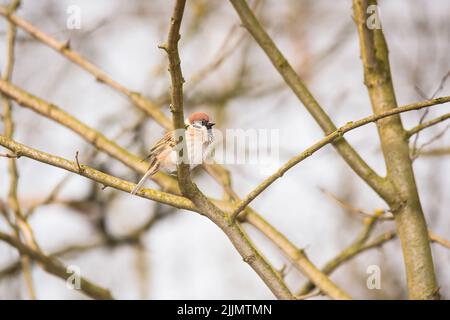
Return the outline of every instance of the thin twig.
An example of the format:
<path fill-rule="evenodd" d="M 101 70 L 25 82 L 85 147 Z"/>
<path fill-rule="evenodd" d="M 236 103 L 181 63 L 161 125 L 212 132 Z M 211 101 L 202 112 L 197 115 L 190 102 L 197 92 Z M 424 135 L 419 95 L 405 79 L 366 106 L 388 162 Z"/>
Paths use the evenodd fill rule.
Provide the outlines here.
<path fill-rule="evenodd" d="M 421 151 L 427 146 L 433 143 L 443 137 L 446 133 L 450 127 L 450 125 L 447 125 L 443 130 L 432 137 L 427 141 L 421 144 L 421 146 L 417 148 L 416 152 L 415 152 L 411 158 L 412 162 L 413 161 L 419 156 Z"/>
<path fill-rule="evenodd" d="M 221 228 L 228 237 L 242 257 L 244 261 L 250 265 L 261 278 L 277 298 L 282 299 L 296 299 L 290 291 L 280 276 L 249 240 L 243 229 L 237 223 L 230 224 L 227 215 L 206 198 L 203 194 L 191 180 L 188 164 L 180 163 L 177 167 L 179 187 L 183 195 L 187 196 L 205 215 Z M 167 53 L 169 61 L 169 70 L 171 78 L 172 87 L 171 94 L 171 110 L 173 117 L 173 128 L 182 130 L 183 138 L 183 150 L 186 150 L 186 142 L 184 138 L 183 87 L 184 80 L 182 74 L 181 67 L 181 63 L 178 50 L 178 42 L 180 38 L 180 28 L 185 6 L 185 0 L 177 0 L 175 3 L 168 35 L 167 43 L 161 46 Z"/>
<path fill-rule="evenodd" d="M 73 175 L 69 174 L 68 174 L 62 178 L 53 188 L 49 194 L 42 200 L 31 205 L 27 210 L 25 214 L 25 217 L 29 218 L 35 211 L 37 208 L 42 206 L 47 205 L 55 201 L 59 193 L 63 187 L 69 180 L 69 178 Z"/>
<path fill-rule="evenodd" d="M 311 262 L 303 249 L 299 248 L 287 239 L 287 237 L 273 227 L 262 217 L 256 214 L 252 210 L 246 209 L 250 211 L 245 214 L 245 221 L 252 225 L 257 229 L 281 249 L 284 254 L 292 261 L 293 265 L 313 283 L 325 294 L 334 299 L 352 299 L 345 291 L 340 288 L 324 273 Z"/>
<path fill-rule="evenodd" d="M 14 154 L 6 153 L 0 153 L 0 157 L 3 157 L 11 159 L 17 159 L 21 157 L 19 156 Z"/>
<path fill-rule="evenodd" d="M 15 220 L 13 229 L 19 242 L 23 236 L 23 241 L 34 248 L 38 248 L 32 232 L 31 228 L 23 214 L 17 193 L 19 178 L 16 157 L 6 156 L 11 159 L 8 160 L 9 181 L 8 204 L 14 214 Z M 16 35 L 16 26 L 10 21 L 8 21 L 6 63 L 2 76 L 2 80 L 11 81 L 15 58 L 14 54 Z M 5 136 L 12 139 L 14 132 L 14 125 L 12 111 L 12 104 L 10 100 L 2 95 L 3 111 L 3 118 L 5 130 Z M 21 255 L 22 266 L 25 283 L 30 299 L 35 300 L 36 298 L 31 271 L 31 263 L 29 257 Z M 7 8 L 9 15 L 13 14 L 20 5 L 20 0 L 13 0 Z"/>
<path fill-rule="evenodd" d="M 431 230 L 429 230 L 428 233 L 429 233 L 429 237 L 431 242 L 437 243 L 446 248 L 450 249 L 450 241 L 436 234 Z"/>
<path fill-rule="evenodd" d="M 366 218 L 371 218 L 375 216 L 377 216 L 378 220 L 392 220 L 395 218 L 392 216 L 386 216 L 384 215 L 390 211 L 386 210 L 375 210 L 375 214 L 366 210 L 356 207 L 344 200 L 335 195 L 326 189 L 320 188 L 321 192 L 335 201 L 342 207 L 350 212 L 358 214 L 358 216 L 362 216 Z"/>
<path fill-rule="evenodd" d="M 57 167 L 64 169 L 83 176 L 102 184 L 123 191 L 130 192 L 135 184 L 104 173 L 85 165 L 80 173 L 77 163 L 31 148 L 0 135 L 0 145 L 14 152 L 20 152 L 23 156 Z M 151 189 L 143 189 L 139 194 L 139 196 L 162 203 L 171 205 L 175 207 L 196 211 L 195 206 L 187 199 L 179 196 Z"/>
<path fill-rule="evenodd" d="M 414 138 L 411 150 L 411 158 L 415 158 L 414 157 L 417 151 L 417 145 L 419 140 L 420 132 L 421 131 L 418 131 Z M 418 126 L 421 126 L 427 116 L 429 112 L 429 109 L 425 109 L 419 120 Z M 415 86 L 415 88 L 418 93 L 422 98 L 423 99 L 429 99 L 423 91 L 422 89 L 421 89 L 417 86 Z M 408 137 L 408 133 L 407 131 L 407 135 Z M 435 97 L 430 97 L 433 98 Z"/>
<path fill-rule="evenodd" d="M 374 229 L 378 220 L 381 215 L 376 215 L 365 219 L 364 226 L 353 242 L 347 247 L 337 255 L 333 258 L 322 268 L 322 272 L 328 275 L 330 274 L 339 266 L 361 252 L 363 248 Z M 311 292 L 316 286 L 309 280 L 298 293 L 298 295 L 305 295 Z"/>
<path fill-rule="evenodd" d="M 20 105 L 46 117 L 77 133 L 78 135 L 98 149 L 113 157 L 132 169 L 140 173 L 145 173 L 149 166 L 148 162 L 142 162 L 140 157 L 135 155 L 108 138 L 98 131 L 88 126 L 70 114 L 66 112 L 57 106 L 35 96 L 15 86 L 9 82 L 4 80 L 0 80 L 0 92 L 14 100 Z M 158 172 L 151 178 L 165 190 L 177 190 L 176 181 L 165 173 Z"/>
<path fill-rule="evenodd" d="M 14 14 L 8 14 L 7 10 L 4 6 L 0 6 L 0 14 L 8 18 L 12 22 L 36 39 L 47 45 L 61 54 L 80 67 L 94 76 L 96 80 L 109 86 L 129 98 L 133 103 L 147 114 L 156 120 L 160 124 L 167 129 L 171 129 L 171 125 L 170 121 L 153 102 L 146 98 L 141 94 L 127 88 L 112 78 L 92 63 L 70 48 L 67 41 L 61 42 L 46 34 L 24 19 Z"/>
<path fill-rule="evenodd" d="M 408 140 L 405 137 L 405 130 L 401 121 L 401 117 L 399 115 L 378 121 L 377 127 L 387 171 L 386 180 L 392 188 L 391 194 L 381 196 L 388 204 L 395 217 L 396 226 L 401 242 L 408 289 L 409 299 L 439 299 L 439 288 L 437 284 L 432 254 L 426 228 L 426 223 L 415 181 Z M 384 35 L 384 28 L 370 28 L 367 23 L 369 5 L 377 7 L 377 0 L 353 0 L 353 14 L 359 37 L 361 57 L 364 73 L 364 80 L 374 114 L 382 114 L 398 108 L 396 96 L 391 73 L 388 45 Z"/>
<path fill-rule="evenodd" d="M 379 114 L 372 115 L 354 122 L 350 122 L 334 131 L 314 144 L 298 155 L 290 159 L 273 174 L 262 182 L 241 201 L 236 207 L 231 216 L 235 219 L 240 212 L 252 201 L 273 183 L 284 175 L 287 171 L 313 154 L 325 146 L 336 141 L 336 140 L 341 139 L 344 134 L 350 131 L 365 125 L 400 113 L 424 108 L 450 102 L 450 97 L 435 98 L 437 99 L 428 100 L 413 104 L 407 105 L 393 109 L 387 111 Z"/>
<path fill-rule="evenodd" d="M 57 197 L 61 190 L 64 186 L 70 179 L 73 175 L 71 173 L 67 173 L 54 187 L 48 195 L 42 200 L 36 203 L 29 207 L 24 217 L 29 217 L 38 207 L 49 204 L 55 202 Z M 130 131 L 134 131 L 137 128 L 142 124 L 144 120 L 143 118 L 139 118 L 135 123 L 129 126 L 125 127 L 119 132 L 114 136 L 112 140 L 115 141 Z M 85 159 L 86 164 L 87 163 L 95 158 L 99 153 L 99 149 L 94 149 L 90 151 L 86 151 L 88 154 Z M 104 185 L 103 189 L 107 187 Z"/>
<path fill-rule="evenodd" d="M 92 63 L 70 48 L 67 41 L 61 42 L 44 32 L 26 20 L 16 15 L 9 13 L 4 6 L 0 6 L 0 14 L 7 18 L 23 30 L 39 41 L 53 49 L 94 76 L 98 81 L 107 85 L 114 90 L 126 96 L 135 105 L 147 114 L 152 117 L 162 126 L 167 129 L 172 129 L 173 127 L 169 118 L 160 111 L 158 105 L 138 92 L 130 90 L 120 83 L 112 78 Z M 165 190 L 169 190 L 174 193 L 180 193 L 174 180 L 160 172 L 151 177 Z M 138 167 L 124 163 L 141 173 L 145 172 L 148 167 L 148 163 L 141 163 Z M 116 155 L 120 161 L 125 162 L 130 159 L 119 149 Z M 83 135 L 74 128 L 79 128 L 83 129 L 83 124 L 79 127 L 80 121 L 72 122 L 70 128 L 81 135 Z M 103 149 L 101 146 L 95 146 L 110 154 L 106 149 L 112 150 L 117 148 L 110 144 Z M 220 174 L 226 170 L 221 166 L 215 166 L 214 169 Z M 93 131 L 89 133 L 85 131 L 84 138 L 88 135 L 97 136 Z M 259 2 L 257 0 L 255 7 Z M 68 118 L 63 117 L 65 121 Z"/>
<path fill-rule="evenodd" d="M 54 258 L 47 256 L 40 251 L 26 245 L 6 233 L 0 232 L 0 240 L 6 242 L 17 249 L 20 253 L 29 257 L 34 260 L 38 261 L 46 271 L 66 281 L 70 277 L 70 273 L 67 273 L 67 267 L 58 260 Z M 113 299 L 113 298 L 109 290 L 103 288 L 80 276 L 80 290 L 90 297 L 96 299 Z"/>
<path fill-rule="evenodd" d="M 157 211 L 153 214 L 140 226 L 126 235 L 120 236 L 113 236 L 109 234 L 102 235 L 101 239 L 85 244 L 75 244 L 69 245 L 48 254 L 48 256 L 56 258 L 59 257 L 72 256 L 84 252 L 98 248 L 103 246 L 112 247 L 127 245 L 134 245 L 139 242 L 140 238 L 154 226 L 158 222 L 170 216 L 175 212 L 175 208 L 171 208 L 163 212 Z M 0 280 L 4 277 L 12 275 L 20 270 L 20 261 L 14 261 L 1 270 L 0 271 Z"/>
<path fill-rule="evenodd" d="M 414 135 L 425 129 L 440 123 L 450 118 L 450 113 L 447 113 L 443 115 L 436 118 L 420 124 L 408 130 L 406 134 L 408 138 L 409 138 Z"/>
<path fill-rule="evenodd" d="M 230 0 L 245 27 L 264 51 L 276 69 L 293 92 L 302 103 L 321 128 L 326 135 L 334 132 L 337 128 L 328 115 L 311 93 L 302 80 L 264 29 L 250 8 L 245 0 Z M 333 144 L 341 156 L 355 172 L 363 179 L 379 194 L 385 197 L 389 197 L 393 190 L 390 184 L 377 174 L 361 157 L 345 139 L 341 139 Z"/>
<path fill-rule="evenodd" d="M 422 151 L 418 154 L 421 156 L 434 157 L 438 157 L 443 156 L 450 155 L 450 147 L 445 147 L 441 148 L 438 148 Z"/>
<path fill-rule="evenodd" d="M 447 119 L 450 114 L 447 114 L 447 117 L 444 116 L 427 122 L 424 125 L 424 121 L 429 112 L 427 108 L 421 117 L 417 126 L 410 130 L 406 132 L 408 139 L 413 135 L 415 135 L 412 146 L 411 151 L 411 157 L 413 161 L 416 158 L 420 152 L 417 147 L 419 137 L 421 130 L 436 124 Z M 450 75 L 450 69 L 442 78 L 439 85 L 431 96 L 432 97 L 428 98 L 424 92 L 417 86 L 415 86 L 416 90 L 423 99 L 431 99 L 435 98 L 439 92 L 443 89 L 445 83 Z M 423 150 L 423 145 L 422 148 Z"/>

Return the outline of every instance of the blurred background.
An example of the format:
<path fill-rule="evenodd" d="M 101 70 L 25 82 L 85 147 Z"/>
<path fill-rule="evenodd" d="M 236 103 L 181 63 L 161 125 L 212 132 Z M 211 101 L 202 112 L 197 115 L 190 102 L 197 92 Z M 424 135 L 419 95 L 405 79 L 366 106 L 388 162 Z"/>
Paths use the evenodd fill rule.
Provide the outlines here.
<path fill-rule="evenodd" d="M 20 175 L 18 196 L 24 211 L 31 210 L 29 221 L 38 242 L 46 253 L 56 253 L 66 264 L 80 266 L 82 275 L 111 290 L 116 299 L 272 299 L 273 295 L 249 266 L 244 263 L 222 231 L 207 219 L 195 213 L 178 210 L 98 185 L 83 177 L 22 157 L 17 161 Z M 237 15 L 228 1 L 188 0 L 182 30 L 180 49 L 185 85 L 185 112 L 205 111 L 211 114 L 220 130 L 231 128 L 280 129 L 280 165 L 323 137 L 323 133 L 275 70 L 260 48 L 241 26 Z M 173 1 L 159 0 L 70 0 L 23 0 L 17 14 L 60 41 L 70 40 L 71 47 L 123 85 L 152 99 L 168 115 L 169 79 L 166 54 L 156 47 L 166 39 Z M 307 0 L 265 1 L 250 2 L 267 30 L 337 126 L 370 115 L 372 111 L 364 83 L 357 32 L 352 19 L 351 1 Z M 291 170 L 252 203 L 253 208 L 307 253 L 312 262 L 321 267 L 353 241 L 363 227 L 363 219 L 338 203 L 337 198 L 369 212 L 387 207 L 382 200 L 349 169 L 332 147 L 328 146 Z M 57 105 L 132 152 L 144 157 L 150 147 L 165 131 L 121 95 L 99 82 L 91 75 L 19 29 L 12 82 L 30 92 Z M 385 1 L 379 3 L 383 29 L 389 46 L 392 73 L 399 106 L 437 96 L 450 95 L 450 82 L 445 79 L 450 69 L 450 2 L 445 0 Z M 429 229 L 449 239 L 450 139 L 443 123 L 423 131 L 417 141 L 414 164 L 416 179 Z M 394 239 L 382 246 L 365 252 L 345 263 L 332 274 L 332 279 L 354 297 L 372 299 L 403 299 L 407 297 L 404 269 L 399 241 Z M 73 132 L 13 103 L 14 140 L 40 150 L 73 160 L 78 150 L 81 162 L 131 181 L 137 181 L 140 176 L 117 161 L 95 150 Z M 29 299 L 17 260 L 17 250 L 0 242 L 0 299 Z M 347 139 L 377 172 L 384 175 L 385 169 L 375 125 L 371 124 L 348 133 Z M 36 264 L 31 272 L 38 299 L 82 299 L 87 297 L 74 290 L 68 290 L 64 281 L 46 273 Z M 250 236 L 275 267 L 284 269 L 288 285 L 296 292 L 306 280 L 280 252 L 277 248 L 251 227 L 246 226 Z M 229 165 L 234 189 L 243 197 L 270 173 L 255 165 Z M 443 299 L 450 297 L 450 250 L 432 243 L 436 271 Z M 212 178 L 200 170 L 196 170 L 194 179 L 207 196 L 221 198 L 222 190 Z M 366 287 L 367 267 L 375 264 L 381 268 L 381 290 L 371 290 Z M 5 201 L 8 188 L 7 160 L 0 157 L 0 198 Z M 81 29 L 68 29 L 66 25 L 71 4 L 80 7 Z M 0 18 L 0 67 L 5 65 L 6 19 Z M 415 111 L 401 115 L 406 129 L 417 125 L 425 111 Z M 396 227 L 392 221 L 382 221 L 373 232 L 375 236 Z M 430 108 L 427 120 L 449 111 L 445 108 Z M 9 231 L 5 220 L 0 218 L 0 230 Z M 40 204 L 52 194 L 55 198 L 48 204 Z M 152 181 L 147 186 L 157 188 Z M 10 1 L 0 0 L 6 6 Z"/>

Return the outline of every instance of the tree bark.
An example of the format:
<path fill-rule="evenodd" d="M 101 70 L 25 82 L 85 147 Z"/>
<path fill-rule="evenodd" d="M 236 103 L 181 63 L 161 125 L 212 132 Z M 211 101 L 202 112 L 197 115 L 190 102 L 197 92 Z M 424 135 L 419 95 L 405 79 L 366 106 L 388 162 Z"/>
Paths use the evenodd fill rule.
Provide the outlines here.
<path fill-rule="evenodd" d="M 417 189 L 410 157 L 407 133 L 404 129 L 399 114 L 391 117 L 379 120 L 377 126 L 387 170 L 387 178 L 394 187 L 395 193 L 385 199 L 390 206 L 395 218 L 398 235 L 401 241 L 406 271 L 409 299 L 439 299 L 439 290 L 436 282 L 432 256 L 426 224 Z M 397 108 L 397 104 L 390 71 L 387 45 L 381 28 L 377 29 L 369 29 L 366 23 L 368 16 L 367 11 L 368 5 L 377 5 L 376 1 L 358 0 L 353 0 L 353 9 L 360 39 L 361 55 L 364 67 L 364 78 L 369 94 L 373 111 L 378 114 Z"/>

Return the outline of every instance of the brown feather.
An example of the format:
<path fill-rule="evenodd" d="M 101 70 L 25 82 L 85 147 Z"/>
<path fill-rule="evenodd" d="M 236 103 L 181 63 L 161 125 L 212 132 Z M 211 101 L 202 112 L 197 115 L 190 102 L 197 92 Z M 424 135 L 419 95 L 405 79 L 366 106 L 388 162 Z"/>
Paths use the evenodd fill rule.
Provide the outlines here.
<path fill-rule="evenodd" d="M 150 149 L 150 153 L 149 154 L 144 160 L 150 160 L 150 166 L 153 166 L 155 160 L 158 155 L 159 154 L 167 148 L 168 148 L 172 149 L 176 144 L 176 142 L 173 135 L 174 131 L 169 131 Z"/>

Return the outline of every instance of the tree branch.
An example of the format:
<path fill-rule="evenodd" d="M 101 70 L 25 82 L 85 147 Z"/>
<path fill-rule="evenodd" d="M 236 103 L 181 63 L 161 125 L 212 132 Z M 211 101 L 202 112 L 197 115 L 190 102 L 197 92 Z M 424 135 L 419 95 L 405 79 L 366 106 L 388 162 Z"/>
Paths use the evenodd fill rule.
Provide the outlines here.
<path fill-rule="evenodd" d="M 148 164 L 111 141 L 95 130 L 87 126 L 72 116 L 56 106 L 34 96 L 7 82 L 0 81 L 0 90 L 17 101 L 21 105 L 41 114 L 61 124 L 77 133 L 88 142 L 137 171 L 143 173 L 148 169 Z M 94 170 L 92 176 L 86 176 L 92 172 L 87 166 L 83 166 L 84 168 L 83 175 L 105 185 L 121 190 L 130 191 L 132 184 L 121 180 L 115 177 L 99 175 Z M 195 211 L 199 209 L 185 198 L 180 197 L 171 198 L 173 195 L 162 193 L 162 195 L 166 195 L 174 201 L 167 201 L 168 204 Z M 15 148 L 13 144 L 6 144 L 5 140 L 4 146 L 19 152 L 14 156 L 26 155 L 36 160 L 47 163 L 48 155 L 46 154 L 42 157 L 35 154 L 36 150 L 29 148 L 30 154 L 19 148 Z M 154 180 L 158 183 L 165 189 L 174 193 L 179 193 L 179 188 L 170 177 L 167 182 L 163 174 L 157 174 Z M 212 201 L 223 210 L 228 212 L 232 210 L 232 206 L 228 202 L 218 201 Z M 147 188 L 138 195 L 149 199 L 166 203 L 165 200 L 147 193 Z M 70 165 L 65 169 L 79 174 L 77 164 L 69 161 Z M 60 162 L 58 158 L 49 164 L 55 165 L 59 167 Z M 96 180 L 98 177 L 109 178 L 107 179 Z M 219 179 L 223 175 L 218 175 L 215 179 Z M 215 171 L 217 174 L 221 171 Z"/>
<path fill-rule="evenodd" d="M 429 230 L 428 231 L 429 237 L 431 242 L 437 243 L 446 248 L 450 249 L 450 241 L 434 233 L 433 231 Z"/>
<path fill-rule="evenodd" d="M 243 230 L 237 223 L 233 224 L 229 223 L 228 216 L 207 199 L 203 194 L 191 180 L 189 168 L 188 164 L 182 162 L 177 165 L 179 187 L 183 195 L 186 196 L 218 226 L 224 231 L 244 260 L 247 263 L 252 267 L 278 299 L 293 299 L 295 298 L 286 285 L 281 277 L 257 250 Z M 185 5 L 185 0 L 177 0 L 174 9 L 171 21 L 167 43 L 161 47 L 167 52 L 169 61 L 169 69 L 172 83 L 171 98 L 171 109 L 173 116 L 173 120 L 174 128 L 182 130 L 182 142 L 183 146 L 182 150 L 186 153 L 186 146 L 184 128 L 183 99 L 183 84 L 184 80 L 182 75 L 178 50 L 178 42 L 180 38 L 180 28 Z"/>
<path fill-rule="evenodd" d="M 5 80 L 0 80 L 0 92 L 14 100 L 20 105 L 30 109 L 60 124 L 76 133 L 86 141 L 90 143 L 95 147 L 121 162 L 130 168 L 144 174 L 148 168 L 150 164 L 139 157 L 129 152 L 104 136 L 104 135 L 92 128 L 86 125 L 74 117 L 57 106 L 35 96 L 27 92 Z M 177 188 L 174 179 L 160 172 L 153 176 L 154 181 L 158 183 L 164 190 L 176 190 Z"/>
<path fill-rule="evenodd" d="M 328 262 L 322 270 L 323 273 L 330 274 L 335 270 L 344 263 L 355 257 L 360 254 L 368 250 L 378 248 L 391 240 L 396 238 L 397 234 L 395 230 L 388 231 L 383 233 L 376 237 L 372 240 L 365 243 L 359 244 L 357 243 L 358 239 L 363 236 L 364 230 L 358 236 L 356 240 L 350 246 L 346 248 L 332 259 Z M 309 282 L 302 287 L 298 293 L 300 295 L 304 292 L 310 292 L 311 285 L 313 287 L 315 286 Z"/>
<path fill-rule="evenodd" d="M 433 157 L 438 157 L 443 156 L 450 155 L 450 147 L 445 147 L 443 148 L 437 148 L 428 150 L 420 151 L 418 155 L 422 156 Z"/>
<path fill-rule="evenodd" d="M 0 5 L 0 15 L 5 17 L 36 39 L 47 45 L 67 58 L 74 63 L 94 76 L 96 80 L 109 86 L 129 98 L 133 103 L 147 114 L 156 120 L 160 124 L 167 129 L 171 129 L 171 125 L 170 121 L 153 102 L 147 99 L 139 93 L 132 91 L 113 79 L 107 74 L 76 52 L 71 49 L 68 42 L 61 42 L 43 32 L 24 19 L 14 14 L 9 14 L 6 7 Z"/>
<path fill-rule="evenodd" d="M 32 230 L 22 212 L 17 193 L 18 183 L 18 170 L 16 162 L 16 158 L 12 157 L 8 162 L 9 180 L 8 205 L 14 214 L 15 218 L 15 234 L 18 240 L 23 236 L 25 243 L 35 248 L 38 248 L 34 238 Z M 3 71 L 2 79 L 6 81 L 11 81 L 15 59 L 14 55 L 16 35 L 17 32 L 15 24 L 9 21 L 6 40 L 7 41 L 6 50 L 6 64 Z M 12 112 L 12 104 L 10 100 L 2 95 L 4 133 L 7 138 L 12 138 L 14 131 L 14 124 Z M 33 281 L 31 273 L 31 264 L 28 256 L 21 256 L 21 262 L 25 283 L 31 300 L 36 300 L 36 294 L 33 285 Z M 13 0 L 7 8 L 9 14 L 13 14 L 16 9 L 20 6 L 20 0 Z"/>
<path fill-rule="evenodd" d="M 283 251 L 283 252 L 292 262 L 296 268 L 300 271 L 325 294 L 335 299 L 346 300 L 351 298 L 348 294 L 334 284 L 327 275 L 316 267 L 307 257 L 303 249 L 299 249 L 294 245 L 281 233 L 269 224 L 260 216 L 251 211 L 246 214 L 245 221 L 251 224 L 261 232 Z"/>
<path fill-rule="evenodd" d="M 365 219 L 363 228 L 354 241 L 346 248 L 327 263 L 325 265 L 322 269 L 322 272 L 328 275 L 332 273 L 337 267 L 346 261 L 350 260 L 351 258 L 360 253 L 362 248 L 363 248 L 371 234 L 378 220 L 379 216 L 375 216 Z M 300 295 L 304 295 L 310 293 L 316 286 L 310 281 L 303 286 L 303 288 L 297 293 Z"/>
<path fill-rule="evenodd" d="M 134 186 L 134 184 L 106 174 L 82 164 L 80 164 L 82 170 L 80 170 L 76 162 L 68 160 L 36 150 L 8 139 L 0 135 L 0 145 L 18 154 L 35 160 L 44 163 L 64 169 L 95 181 L 105 186 L 107 186 L 129 193 Z M 199 212 L 200 214 L 204 214 L 191 201 L 186 198 L 150 189 L 143 189 L 139 196 L 144 198 L 162 203 L 181 209 Z M 247 208 L 248 212 L 248 223 L 253 225 L 271 239 L 276 241 L 280 238 L 275 235 L 280 233 L 250 208 Z M 312 270 L 317 269 L 307 260 L 306 256 L 297 257 L 303 254 L 300 250 L 294 249 L 295 246 L 283 237 L 283 242 L 278 244 L 287 256 L 301 264 L 304 262 Z M 320 277 L 309 273 L 305 273 L 306 277 L 311 277 L 313 282 L 322 288 L 323 292 L 329 294 L 329 290 L 320 283 Z M 231 210 L 231 205 L 227 202 L 219 201 L 215 200 L 214 204 L 226 211 Z M 230 227 L 223 219 L 220 227 Z M 331 297 L 342 299 L 342 297 L 336 296 L 331 293 Z M 235 236 L 236 230 L 227 232 Z M 240 227 L 237 230 L 247 237 Z M 252 259 L 248 258 L 246 262 L 253 263 Z M 302 270 L 307 267 L 301 267 Z"/>
<path fill-rule="evenodd" d="M 171 207 L 169 211 L 162 212 L 157 209 L 155 213 L 148 218 L 144 223 L 137 228 L 126 235 L 114 236 L 108 233 L 99 235 L 101 238 L 90 243 L 76 244 L 69 245 L 48 254 L 48 256 L 56 258 L 72 255 L 87 251 L 101 247 L 112 248 L 124 245 L 140 245 L 141 237 L 147 232 L 159 221 L 164 218 L 171 216 L 171 213 L 175 212 L 176 208 Z M 15 261 L 0 270 L 0 282 L 3 277 L 11 276 L 20 270 L 20 261 Z"/>
<path fill-rule="evenodd" d="M 349 122 L 345 125 L 337 129 L 298 155 L 290 159 L 273 174 L 266 179 L 245 197 L 236 207 L 231 216 L 233 219 L 252 201 L 273 183 L 284 175 L 287 171 L 313 154 L 325 146 L 339 139 L 347 132 L 373 122 L 376 122 L 382 119 L 396 115 L 400 113 L 424 108 L 445 103 L 450 102 L 450 96 L 448 96 L 429 100 L 392 109 L 379 114 L 375 114 L 354 122 Z"/>
<path fill-rule="evenodd" d="M 406 132 L 407 139 L 414 135 L 425 129 L 440 123 L 450 118 L 450 113 L 447 113 L 443 115 L 436 118 L 420 124 L 414 127 L 407 131 Z"/>
<path fill-rule="evenodd" d="M 169 63 L 169 70 L 172 84 L 171 95 L 171 100 L 170 111 L 172 112 L 173 122 L 173 127 L 181 133 L 180 136 L 184 158 L 186 158 L 187 149 L 184 126 L 183 93 L 183 89 L 184 79 L 182 74 L 181 65 L 178 49 L 178 43 L 180 39 L 180 28 L 185 6 L 185 0 L 176 0 L 168 35 L 167 44 L 159 46 L 167 52 Z M 177 167 L 179 188 L 186 197 L 189 193 L 189 188 L 193 188 L 190 176 L 189 164 L 185 163 L 180 156 L 180 152 L 177 153 L 178 163 Z"/>
<path fill-rule="evenodd" d="M 5 233 L 0 232 L 0 240 L 6 242 L 17 249 L 21 253 L 40 263 L 44 270 L 64 280 L 68 279 L 70 275 L 67 271 L 67 267 L 57 259 L 45 255 L 41 252 L 26 245 L 21 243 L 20 241 Z M 83 277 L 80 277 L 80 290 L 91 298 L 96 299 L 109 300 L 114 298 L 108 290 L 96 285 Z"/>
<path fill-rule="evenodd" d="M 318 286 L 323 293 L 335 299 L 350 299 L 349 295 L 338 287 L 310 261 L 304 251 L 296 246 L 286 237 L 272 225 L 254 210 L 250 207 L 246 207 L 241 215 L 239 215 L 238 220 L 247 223 L 255 228 L 278 247 L 286 257 L 290 259 L 296 268 L 305 276 Z M 241 201 L 235 192 L 231 189 L 231 182 L 229 176 L 222 176 L 218 179 L 224 189 L 226 194 L 230 201 Z M 231 204 L 227 211 L 232 209 Z M 299 300 L 305 297 L 297 297 Z"/>
<path fill-rule="evenodd" d="M 72 50 L 68 42 L 61 42 L 50 36 L 39 29 L 26 20 L 16 15 L 9 13 L 4 6 L 0 6 L 0 14 L 29 34 L 34 38 L 53 49 L 74 63 L 94 76 L 96 80 L 107 85 L 114 90 L 124 95 L 135 105 L 157 121 L 162 126 L 167 129 L 173 129 L 170 119 L 161 112 L 158 105 L 145 97 L 140 93 L 130 90 L 112 78 L 96 66 L 91 62 L 87 60 L 78 53 Z M 174 180 L 170 177 L 161 173 L 158 173 L 152 177 L 164 190 L 169 190 L 174 193 L 180 193 Z M 147 162 L 140 162 L 133 165 L 125 164 L 141 173 L 145 172 L 148 167 Z M 216 176 L 220 176 L 226 174 L 226 170 L 222 166 L 216 165 L 209 168 L 214 171 Z M 125 157 L 121 161 L 126 160 L 126 155 L 121 155 Z M 141 168 L 137 170 L 136 166 Z"/>
<path fill-rule="evenodd" d="M 369 242 L 368 239 L 375 225 L 373 221 L 369 221 L 373 218 L 369 218 L 362 230 L 355 240 L 347 247 L 322 267 L 322 272 L 326 274 L 330 274 L 344 263 L 355 257 L 361 253 L 371 249 L 378 248 L 387 242 L 397 237 L 397 232 L 394 230 L 388 231 L 379 235 Z M 428 229 L 429 241 L 438 244 L 446 248 L 450 249 L 450 242 L 432 231 Z M 299 290 L 298 295 L 304 295 L 308 294 L 316 287 L 312 282 L 308 282 Z"/>
<path fill-rule="evenodd" d="M 85 177 L 95 181 L 105 186 L 106 186 L 129 193 L 135 185 L 135 184 L 107 174 L 85 165 L 81 165 L 82 170 L 80 170 L 76 162 L 67 160 L 29 147 L 19 143 L 0 135 L 0 145 L 19 155 L 27 157 L 43 163 L 58 167 Z M 195 207 L 190 200 L 179 196 L 151 189 L 144 189 L 139 194 L 141 197 L 182 209 L 196 211 Z"/>
<path fill-rule="evenodd" d="M 297 97 L 304 105 L 308 111 L 327 135 L 337 130 L 337 128 L 326 113 L 313 96 L 292 67 L 263 28 L 247 4 L 245 0 L 230 0 L 235 9 L 239 15 L 243 24 L 266 54 L 274 66 Z M 367 164 L 345 139 L 339 139 L 332 144 L 349 166 L 381 196 L 389 196 L 392 192 L 392 187 L 371 168 Z"/>
<path fill-rule="evenodd" d="M 432 256 L 427 231 L 427 227 L 420 201 L 415 181 L 406 133 L 399 116 L 393 116 L 378 121 L 378 129 L 383 153 L 387 169 L 387 178 L 390 184 L 394 186 L 393 192 L 388 196 L 383 197 L 390 206 L 396 222 L 398 235 L 401 240 L 406 271 L 409 295 L 410 299 L 439 299 L 439 288 L 436 281 Z M 361 56 L 364 68 L 364 77 L 374 113 L 379 114 L 398 108 L 391 76 L 387 45 L 382 29 L 369 29 L 367 25 L 367 9 L 369 5 L 377 5 L 377 1 L 359 0 L 353 0 L 353 12 L 359 35 L 361 51 Z"/>

